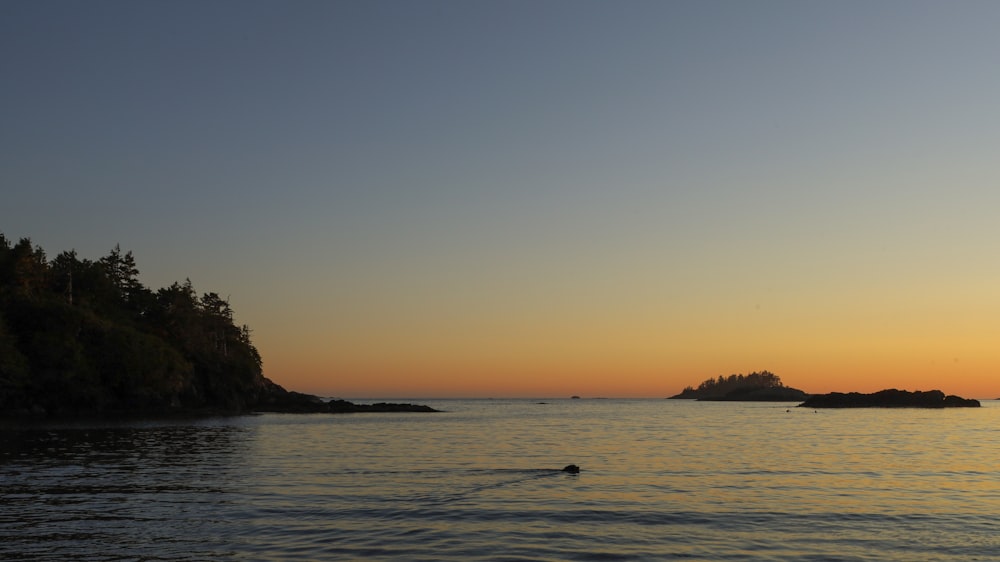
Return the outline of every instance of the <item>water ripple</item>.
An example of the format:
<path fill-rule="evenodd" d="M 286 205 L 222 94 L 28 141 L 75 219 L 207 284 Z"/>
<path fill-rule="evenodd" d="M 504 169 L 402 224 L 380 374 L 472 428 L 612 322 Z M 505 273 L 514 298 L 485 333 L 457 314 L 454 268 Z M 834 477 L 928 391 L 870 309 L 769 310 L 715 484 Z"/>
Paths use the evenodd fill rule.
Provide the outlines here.
<path fill-rule="evenodd" d="M 1000 408 L 985 407 L 974 416 L 887 411 L 802 417 L 778 408 L 651 401 L 567 401 L 539 405 L 529 402 L 448 402 L 445 415 L 263 416 L 193 421 L 0 428 L 0 559 L 25 560 L 479 560 L 840 560 L 844 561 L 997 560 L 1000 504 Z M 580 475 L 563 474 L 557 468 L 572 462 L 584 467 Z"/>

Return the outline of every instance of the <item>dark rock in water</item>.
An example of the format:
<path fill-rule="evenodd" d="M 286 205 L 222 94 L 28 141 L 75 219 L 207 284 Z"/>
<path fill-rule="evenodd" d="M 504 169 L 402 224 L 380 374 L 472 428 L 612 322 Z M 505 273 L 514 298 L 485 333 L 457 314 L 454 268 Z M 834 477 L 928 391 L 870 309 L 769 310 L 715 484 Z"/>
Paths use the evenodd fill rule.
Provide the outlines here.
<path fill-rule="evenodd" d="M 747 387 L 730 391 L 724 394 L 714 394 L 688 390 L 672 397 L 669 399 L 692 399 L 700 401 L 748 401 L 771 402 L 800 402 L 809 398 L 809 394 L 801 390 L 789 387 Z"/>
<path fill-rule="evenodd" d="M 887 389 L 875 393 L 867 394 L 854 392 L 848 393 L 841 393 L 837 392 L 814 396 L 803 402 L 799 407 L 826 408 L 863 408 L 870 407 L 893 408 L 935 408 L 958 407 L 981 407 L 979 401 L 972 399 L 966 399 L 953 395 L 945 395 L 941 390 L 921 391 L 913 392 L 895 389 Z"/>
<path fill-rule="evenodd" d="M 383 402 L 372 404 L 357 404 L 344 400 L 331 400 L 327 405 L 327 411 L 333 413 L 377 412 L 439 412 L 429 406 L 405 403 L 387 403 Z"/>
<path fill-rule="evenodd" d="M 268 379 L 257 401 L 251 408 L 254 412 L 303 413 L 315 413 L 327 411 L 327 404 L 317 396 L 286 390 L 281 386 Z"/>
<path fill-rule="evenodd" d="M 438 411 L 426 405 L 391 403 L 357 404 L 344 400 L 337 399 L 325 401 L 317 396 L 285 390 L 279 385 L 268 380 L 268 386 L 252 409 L 257 412 L 290 413 L 349 413 L 372 412 L 436 412 Z"/>
<path fill-rule="evenodd" d="M 810 395 L 798 389 L 787 387 L 771 387 L 769 388 L 754 388 L 734 390 L 722 396 L 701 398 L 698 400 L 707 401 L 749 401 L 772 402 L 792 402 L 801 401 L 807 399 Z"/>
<path fill-rule="evenodd" d="M 561 471 L 565 472 L 573 474 L 577 474 L 580 472 L 580 468 L 576 465 L 574 464 L 573 464 L 565 466 Z"/>

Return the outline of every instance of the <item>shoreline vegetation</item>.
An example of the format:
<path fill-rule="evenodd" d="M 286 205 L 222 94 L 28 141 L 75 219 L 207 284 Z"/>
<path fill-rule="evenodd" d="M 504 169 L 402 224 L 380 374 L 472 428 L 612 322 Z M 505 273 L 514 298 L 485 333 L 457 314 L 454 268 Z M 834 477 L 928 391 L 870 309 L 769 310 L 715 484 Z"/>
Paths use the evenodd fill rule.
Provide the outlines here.
<path fill-rule="evenodd" d="M 361 406 L 344 400 L 325 401 L 315 396 L 289 391 L 262 375 L 262 359 L 252 342 L 249 326 L 237 326 L 228 300 L 213 292 L 197 295 L 190 279 L 154 291 L 142 285 L 132 252 L 122 252 L 118 245 L 98 261 L 79 258 L 74 250 L 62 252 L 50 260 L 43 249 L 24 237 L 14 245 L 0 232 L 0 417 L 160 416 L 165 415 L 238 414 L 261 412 L 312 413 L 386 412 L 433 412 L 428 406 L 382 403 Z"/>

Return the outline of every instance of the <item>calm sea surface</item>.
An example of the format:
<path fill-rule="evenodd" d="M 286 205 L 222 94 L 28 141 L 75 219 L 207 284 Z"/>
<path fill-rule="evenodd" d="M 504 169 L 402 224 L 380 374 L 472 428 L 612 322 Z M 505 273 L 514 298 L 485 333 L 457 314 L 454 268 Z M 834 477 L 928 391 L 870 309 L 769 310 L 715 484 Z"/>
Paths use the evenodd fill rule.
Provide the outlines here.
<path fill-rule="evenodd" d="M 11 422 L 0 425 L 0 560 L 830 560 L 859 561 L 1000 560 L 1000 403 L 985 401 L 980 409 L 930 410 L 803 410 L 788 404 L 697 403 L 684 400 L 423 401 L 448 412 L 431 414 L 273 415 L 145 422 L 29 425 Z M 579 476 L 554 471 L 571 462 L 583 468 Z"/>

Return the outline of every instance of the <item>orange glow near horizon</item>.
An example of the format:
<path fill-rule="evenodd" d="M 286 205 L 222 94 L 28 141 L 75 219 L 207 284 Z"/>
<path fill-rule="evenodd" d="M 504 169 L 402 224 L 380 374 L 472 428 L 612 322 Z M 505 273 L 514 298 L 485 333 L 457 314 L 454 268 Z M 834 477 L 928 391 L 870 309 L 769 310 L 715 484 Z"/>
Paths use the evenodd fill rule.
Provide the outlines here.
<path fill-rule="evenodd" d="M 784 384 L 810 393 L 841 392 L 872 392 L 888 388 L 911 390 L 939 389 L 949 394 L 986 399 L 1000 397 L 1000 381 L 993 375 L 1000 358 L 994 342 L 1000 339 L 1000 328 L 992 308 L 954 291 L 944 301 L 881 287 L 830 292 L 823 307 L 812 302 L 816 297 L 792 292 L 777 300 L 740 299 L 746 286 L 710 291 L 691 285 L 682 298 L 661 298 L 652 287 L 637 286 L 613 299 L 595 291 L 582 296 L 563 293 L 546 302 L 530 298 L 519 304 L 511 297 L 493 302 L 452 300 L 436 294 L 372 296 L 375 306 L 354 303 L 342 307 L 346 314 L 335 322 L 316 316 L 309 331 L 292 333 L 270 327 L 302 323 L 302 317 L 272 318 L 254 333 L 265 362 L 265 374 L 286 388 L 323 395 L 349 398 L 408 397 L 667 397 L 708 378 L 765 370 L 778 374 Z"/>
<path fill-rule="evenodd" d="M 727 355 L 721 352 L 712 360 L 709 352 L 685 358 L 653 357 L 645 365 L 637 358 L 629 359 L 584 355 L 574 361 L 535 357 L 528 360 L 515 358 L 490 358 L 477 362 L 472 358 L 436 359 L 389 353 L 380 361 L 363 358 L 348 360 L 333 357 L 310 360 L 278 357 L 284 364 L 280 374 L 265 361 L 265 373 L 286 388 L 320 395 L 350 398 L 406 397 L 443 398 L 511 397 L 544 398 L 568 396 L 662 398 L 678 393 L 686 386 L 696 386 L 705 379 L 730 374 L 766 370 L 776 373 L 786 385 L 811 393 L 842 392 L 872 392 L 888 388 L 911 390 L 939 389 L 949 394 L 985 399 L 1000 397 L 995 377 L 989 374 L 996 357 L 970 355 L 952 357 L 913 353 L 908 358 L 875 349 L 845 355 L 829 348 L 828 353 L 767 361 L 764 353 Z"/>

